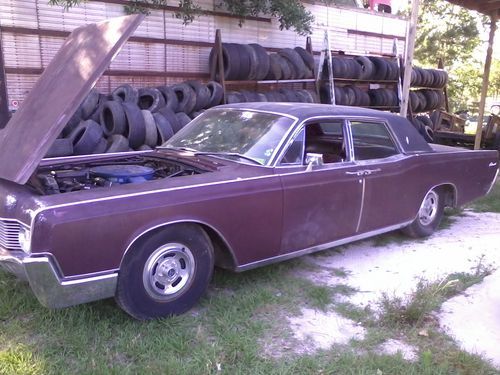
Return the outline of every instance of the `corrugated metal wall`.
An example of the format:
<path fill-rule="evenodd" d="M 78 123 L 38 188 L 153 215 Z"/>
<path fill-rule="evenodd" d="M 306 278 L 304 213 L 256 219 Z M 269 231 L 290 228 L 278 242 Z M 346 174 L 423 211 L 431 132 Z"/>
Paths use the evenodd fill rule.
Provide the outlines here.
<path fill-rule="evenodd" d="M 246 20 L 243 27 L 239 27 L 237 18 L 225 15 L 214 7 L 215 0 L 201 0 L 202 7 L 210 12 L 198 18 L 192 24 L 185 26 L 174 15 L 173 7 L 169 6 L 159 10 L 153 10 L 123 49 L 98 83 L 98 89 L 107 92 L 122 83 L 127 82 L 139 86 L 167 84 L 191 78 L 208 79 L 208 56 L 218 28 L 222 30 L 223 41 L 240 43 L 245 42 L 257 42 L 268 48 L 278 48 L 298 46 L 305 46 L 305 37 L 297 35 L 292 31 L 280 31 L 276 20 L 257 18 Z M 48 0 L 0 0 L 0 21 L 1 43 L 3 49 L 9 102 L 11 109 L 21 102 L 38 77 L 62 44 L 67 33 L 81 25 L 123 15 L 123 0 L 112 0 L 90 1 L 67 11 L 47 4 Z M 344 9 L 313 4 L 304 4 L 316 17 L 312 39 L 314 51 L 321 51 L 324 30 L 329 28 L 332 49 L 360 53 L 391 53 L 394 36 L 398 38 L 399 48 L 403 51 L 406 28 L 406 21 L 390 15 L 374 13 L 360 9 Z"/>

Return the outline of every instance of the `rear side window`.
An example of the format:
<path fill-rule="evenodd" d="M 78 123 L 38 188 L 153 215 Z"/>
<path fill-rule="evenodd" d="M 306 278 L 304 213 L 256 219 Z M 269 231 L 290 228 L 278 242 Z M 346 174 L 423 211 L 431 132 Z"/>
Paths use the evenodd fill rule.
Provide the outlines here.
<path fill-rule="evenodd" d="M 354 152 L 355 160 L 365 160 L 385 158 L 399 153 L 395 144 L 385 124 L 374 122 L 350 121 L 352 136 L 353 134 Z"/>

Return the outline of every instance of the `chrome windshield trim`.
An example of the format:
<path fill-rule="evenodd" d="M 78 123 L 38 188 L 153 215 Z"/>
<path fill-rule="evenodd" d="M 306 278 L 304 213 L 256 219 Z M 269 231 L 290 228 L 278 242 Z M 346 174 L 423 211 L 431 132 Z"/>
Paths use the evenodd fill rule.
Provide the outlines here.
<path fill-rule="evenodd" d="M 282 147 L 284 142 L 288 138 L 288 134 L 294 129 L 299 119 L 295 116 L 288 114 L 279 112 L 264 110 L 241 107 L 230 107 L 226 106 L 223 108 L 213 108 L 206 111 L 214 112 L 226 110 L 245 111 L 258 113 L 269 114 L 277 116 L 289 118 L 294 121 L 289 125 L 289 129 L 284 135 L 278 143 L 270 157 L 267 163 L 260 166 L 269 167 L 274 166 L 275 162 L 276 155 Z M 193 150 L 194 154 L 197 152 Z"/>
<path fill-rule="evenodd" d="M 352 242 L 368 238 L 377 235 L 400 229 L 410 224 L 413 221 L 410 221 L 387 227 L 353 236 L 323 244 L 300 250 L 257 261 L 238 266 L 236 269 L 237 272 L 241 272 L 274 263 L 281 261 L 286 260 L 320 251 L 333 247 L 340 246 Z"/>

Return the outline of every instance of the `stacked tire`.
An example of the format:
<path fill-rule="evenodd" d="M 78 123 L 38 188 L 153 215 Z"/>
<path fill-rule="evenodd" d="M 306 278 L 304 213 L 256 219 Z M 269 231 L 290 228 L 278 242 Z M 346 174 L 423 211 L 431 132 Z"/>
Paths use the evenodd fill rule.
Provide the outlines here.
<path fill-rule="evenodd" d="M 421 115 L 419 116 L 415 116 L 410 119 L 410 121 L 417 130 L 424 138 L 427 142 L 431 143 L 434 141 L 433 124 L 432 120 L 427 116 Z"/>
<path fill-rule="evenodd" d="M 333 77 L 336 78 L 378 81 L 394 81 L 398 79 L 400 72 L 397 62 L 380 57 L 370 56 L 345 57 L 337 56 L 332 58 Z M 323 69 L 324 74 L 323 78 L 327 79 L 328 70 L 326 60 Z"/>
<path fill-rule="evenodd" d="M 196 81 L 189 81 L 173 85 L 137 89 L 127 84 L 119 86 L 109 95 L 100 94 L 96 89 L 92 90 L 66 125 L 59 137 L 48 151 L 46 157 L 122 152 L 136 150 L 150 150 L 163 143 L 206 109 L 221 104 L 223 97 L 223 89 L 221 85 L 213 81 L 206 84 Z"/>
<path fill-rule="evenodd" d="M 382 88 L 364 90 L 357 86 L 353 85 L 342 86 L 336 86 L 334 90 L 335 100 L 336 105 L 367 107 L 376 107 L 393 111 L 397 111 L 398 109 L 399 101 L 397 93 L 394 89 Z M 322 85 L 320 92 L 321 102 L 326 103 L 331 103 L 331 92 L 329 84 Z"/>
<path fill-rule="evenodd" d="M 413 90 L 409 92 L 409 103 L 413 113 L 427 112 L 441 108 L 444 104 L 445 100 L 444 94 L 442 90 L 428 89 L 422 89 L 418 90 Z"/>
<path fill-rule="evenodd" d="M 247 102 L 292 102 L 315 103 L 319 103 L 319 99 L 314 91 L 305 89 L 295 90 L 284 88 L 279 89 L 266 92 L 258 92 L 246 90 L 234 91 L 228 92 L 226 98 L 228 104 Z"/>
<path fill-rule="evenodd" d="M 223 43 L 222 48 L 224 80 L 284 80 L 303 79 L 314 78 L 313 74 L 315 63 L 312 55 L 301 47 L 280 49 L 277 53 L 268 54 L 264 47 L 258 44 L 247 44 Z M 209 61 L 210 69 L 215 69 L 217 61 L 216 49 L 214 47 L 210 53 Z"/>
<path fill-rule="evenodd" d="M 439 69 L 424 69 L 417 67 L 413 67 L 411 77 L 411 87 L 419 87 L 434 88 L 441 89 L 445 87 L 448 81 L 448 75 L 446 71 Z"/>

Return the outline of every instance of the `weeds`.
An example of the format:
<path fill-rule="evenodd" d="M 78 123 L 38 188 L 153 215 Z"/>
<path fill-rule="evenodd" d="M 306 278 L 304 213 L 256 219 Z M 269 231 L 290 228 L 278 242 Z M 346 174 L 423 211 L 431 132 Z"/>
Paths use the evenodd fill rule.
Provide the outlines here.
<path fill-rule="evenodd" d="M 491 212 L 500 213 L 500 178 L 498 178 L 494 185 L 492 190 L 489 195 L 481 198 L 470 204 L 470 208 L 474 211 L 479 212 Z"/>
<path fill-rule="evenodd" d="M 492 267 L 483 264 L 484 257 L 481 257 L 471 273 L 455 273 L 451 274 L 439 281 L 435 282 L 430 282 L 423 279 L 419 280 L 415 291 L 405 298 L 383 294 L 379 304 L 381 311 L 381 319 L 384 324 L 395 324 L 399 326 L 411 325 L 412 326 L 419 326 L 427 315 L 431 312 L 439 308 L 444 301 L 460 293 L 471 286 L 480 282 L 492 272 Z"/>

